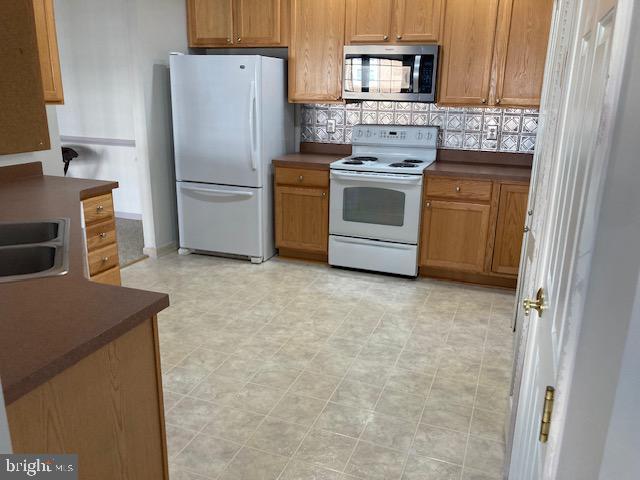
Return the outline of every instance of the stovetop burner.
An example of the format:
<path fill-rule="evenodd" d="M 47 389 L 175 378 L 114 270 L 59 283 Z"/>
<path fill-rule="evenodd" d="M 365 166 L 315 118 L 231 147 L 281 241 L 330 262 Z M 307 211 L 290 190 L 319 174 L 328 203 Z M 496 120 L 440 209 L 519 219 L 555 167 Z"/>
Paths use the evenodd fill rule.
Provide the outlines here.
<path fill-rule="evenodd" d="M 351 158 L 351 160 L 354 160 L 363 162 L 365 161 L 370 162 L 374 162 L 378 160 L 378 158 L 373 156 L 356 156 Z"/>
<path fill-rule="evenodd" d="M 425 162 L 423 160 L 415 159 L 406 159 L 402 162 L 413 164 L 420 164 Z"/>
<path fill-rule="evenodd" d="M 397 168 L 413 168 L 416 166 L 415 165 L 411 163 L 401 162 L 396 162 L 398 163 L 393 163 L 389 164 L 390 167 Z"/>
<path fill-rule="evenodd" d="M 360 160 L 354 159 L 349 159 L 351 160 L 346 160 L 342 163 L 349 165 L 360 165 L 364 164 L 364 162 Z"/>

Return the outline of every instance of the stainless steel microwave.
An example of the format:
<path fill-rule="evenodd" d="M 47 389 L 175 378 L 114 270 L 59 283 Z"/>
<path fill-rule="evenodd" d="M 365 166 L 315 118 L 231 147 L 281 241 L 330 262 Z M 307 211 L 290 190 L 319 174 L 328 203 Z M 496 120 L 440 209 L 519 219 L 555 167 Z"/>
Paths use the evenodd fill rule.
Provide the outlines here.
<path fill-rule="evenodd" d="M 436 77 L 438 57 L 438 45 L 395 46 L 391 45 L 368 45 L 364 46 L 344 46 L 343 82 L 343 99 L 435 102 L 436 96 Z"/>

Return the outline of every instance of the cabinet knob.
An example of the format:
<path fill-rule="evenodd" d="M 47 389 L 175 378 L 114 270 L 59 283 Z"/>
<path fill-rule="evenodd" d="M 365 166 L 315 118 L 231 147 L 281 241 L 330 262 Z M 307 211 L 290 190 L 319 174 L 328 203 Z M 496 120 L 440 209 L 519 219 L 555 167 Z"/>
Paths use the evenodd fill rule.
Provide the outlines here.
<path fill-rule="evenodd" d="M 396 39 L 398 40 L 402 39 L 402 35 L 396 35 Z"/>
<path fill-rule="evenodd" d="M 482 98 L 481 101 L 482 104 L 486 104 L 487 100 L 486 98 Z"/>
<path fill-rule="evenodd" d="M 388 40 L 388 36 L 386 35 L 384 35 L 383 38 L 384 41 L 387 41 Z"/>
<path fill-rule="evenodd" d="M 527 212 L 529 216 L 532 216 L 534 212 L 532 211 L 534 210 L 528 210 L 528 212 Z"/>
<path fill-rule="evenodd" d="M 298 182 L 302 182 L 303 180 L 303 175 L 300 175 L 298 178 Z"/>
<path fill-rule="evenodd" d="M 455 192 L 460 192 L 461 190 L 460 186 L 456 186 L 455 190 L 457 191 Z"/>
<path fill-rule="evenodd" d="M 427 208 L 430 208 L 431 206 L 431 202 L 427 202 L 426 205 Z"/>
<path fill-rule="evenodd" d="M 321 196 L 322 194 L 322 197 L 326 197 L 326 192 L 322 192 Z"/>
<path fill-rule="evenodd" d="M 105 257 L 101 257 L 103 258 L 101 259 L 103 263 L 104 263 L 108 262 L 110 257 L 106 256 Z"/>
<path fill-rule="evenodd" d="M 226 39 L 226 43 L 231 43 L 231 38 L 227 37 Z"/>
<path fill-rule="evenodd" d="M 237 42 L 240 43 L 241 41 L 241 37 L 237 37 Z"/>
<path fill-rule="evenodd" d="M 99 213 L 103 211 L 104 210 L 104 206 L 103 205 L 99 205 L 96 207 L 96 211 Z"/>
<path fill-rule="evenodd" d="M 500 104 L 501 103 L 501 99 L 499 98 L 496 99 L 496 104 Z"/>
<path fill-rule="evenodd" d="M 106 232 L 102 232 L 98 234 L 99 237 L 103 239 L 106 238 L 107 234 Z"/>

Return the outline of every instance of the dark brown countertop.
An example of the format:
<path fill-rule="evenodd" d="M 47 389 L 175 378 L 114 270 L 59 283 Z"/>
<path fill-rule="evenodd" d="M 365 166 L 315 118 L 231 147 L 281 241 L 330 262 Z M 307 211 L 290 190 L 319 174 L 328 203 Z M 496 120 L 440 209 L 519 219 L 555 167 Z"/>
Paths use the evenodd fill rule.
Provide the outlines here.
<path fill-rule="evenodd" d="M 111 182 L 48 176 L 42 176 L 42 169 L 31 166 L 0 168 L 0 222 L 22 221 L 65 217 L 70 219 L 69 246 L 69 271 L 66 275 L 0 284 L 0 375 L 6 403 L 11 403 L 93 352 L 112 341 L 168 306 L 169 300 L 166 294 L 100 284 L 89 281 L 84 272 L 85 253 L 81 219 L 81 207 L 80 200 L 109 192 L 119 184 Z M 21 178 L 20 171 L 27 175 Z"/>
<path fill-rule="evenodd" d="M 472 163 L 448 162 L 437 161 L 425 170 L 425 175 L 434 176 L 454 176 L 476 178 L 488 179 L 504 181 L 530 182 L 531 168 L 522 166 L 492 165 Z"/>
<path fill-rule="evenodd" d="M 334 154 L 310 153 L 291 153 L 275 158 L 272 162 L 274 166 L 304 168 L 325 170 L 329 170 L 329 164 L 336 160 L 344 157 L 346 155 Z"/>

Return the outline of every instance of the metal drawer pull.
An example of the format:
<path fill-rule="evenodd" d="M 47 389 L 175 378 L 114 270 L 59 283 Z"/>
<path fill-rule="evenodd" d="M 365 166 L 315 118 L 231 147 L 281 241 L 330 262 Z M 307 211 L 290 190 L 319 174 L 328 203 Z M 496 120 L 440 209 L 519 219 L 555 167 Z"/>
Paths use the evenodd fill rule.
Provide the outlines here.
<path fill-rule="evenodd" d="M 400 40 L 401 38 L 402 40 L 402 35 L 396 35 L 396 39 Z"/>
<path fill-rule="evenodd" d="M 106 232 L 102 232 L 98 234 L 99 237 L 103 239 L 106 238 L 107 234 Z"/>
<path fill-rule="evenodd" d="M 384 41 L 388 40 L 388 36 L 386 35 L 384 35 L 383 38 Z"/>
<path fill-rule="evenodd" d="M 322 192 L 322 197 L 326 197 L 326 192 Z"/>
<path fill-rule="evenodd" d="M 455 192 L 460 192 L 461 190 L 462 189 L 458 186 L 456 186 L 455 190 L 457 191 Z"/>
<path fill-rule="evenodd" d="M 431 206 L 431 202 L 427 202 L 426 205 L 427 208 L 430 208 Z"/>
<path fill-rule="evenodd" d="M 104 210 L 104 206 L 103 205 L 99 205 L 96 207 L 96 211 L 98 212 L 102 212 Z"/>
<path fill-rule="evenodd" d="M 303 181 L 303 177 L 301 174 L 298 178 L 298 182 L 302 182 Z"/>

